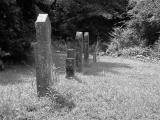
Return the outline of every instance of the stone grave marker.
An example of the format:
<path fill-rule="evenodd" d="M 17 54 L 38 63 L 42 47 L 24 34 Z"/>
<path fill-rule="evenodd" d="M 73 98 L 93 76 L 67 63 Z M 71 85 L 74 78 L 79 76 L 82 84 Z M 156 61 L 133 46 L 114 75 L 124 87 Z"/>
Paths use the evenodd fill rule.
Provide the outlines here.
<path fill-rule="evenodd" d="M 85 32 L 84 35 L 84 50 L 83 48 L 84 54 L 84 66 L 88 66 L 89 62 L 89 32 Z"/>
<path fill-rule="evenodd" d="M 67 52 L 66 67 L 66 78 L 73 78 L 75 75 L 75 49 L 68 49 Z"/>
<path fill-rule="evenodd" d="M 83 50 L 83 32 L 76 32 L 76 71 L 78 72 L 82 72 L 82 66 L 83 62 L 82 64 L 83 60 L 82 58 Z"/>
<path fill-rule="evenodd" d="M 49 19 L 48 14 L 39 14 L 35 23 L 36 32 L 36 36 L 37 42 L 35 46 L 35 59 L 36 73 L 37 89 L 38 97 L 43 97 L 45 96 L 50 92 L 48 91 L 53 77 L 52 70 L 53 65 L 52 60 L 51 43 L 51 24 Z"/>
<path fill-rule="evenodd" d="M 67 58 L 75 58 L 76 57 L 76 53 L 75 55 L 76 51 L 75 49 L 68 49 L 67 52 Z"/>

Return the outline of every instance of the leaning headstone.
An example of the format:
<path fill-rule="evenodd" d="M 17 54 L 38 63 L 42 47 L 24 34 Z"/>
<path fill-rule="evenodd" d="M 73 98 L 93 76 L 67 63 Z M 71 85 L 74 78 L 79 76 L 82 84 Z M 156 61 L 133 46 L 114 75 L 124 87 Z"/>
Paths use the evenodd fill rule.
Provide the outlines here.
<path fill-rule="evenodd" d="M 84 66 L 88 66 L 89 62 L 89 32 L 85 32 L 84 35 L 84 50 L 83 48 L 84 54 Z"/>
<path fill-rule="evenodd" d="M 82 63 L 83 65 L 82 61 L 83 47 L 83 33 L 81 32 L 77 32 L 76 35 L 76 71 L 78 72 L 82 72 Z"/>
<path fill-rule="evenodd" d="M 50 83 L 51 83 L 53 77 L 52 76 L 52 61 L 51 44 L 51 24 L 49 19 L 48 14 L 39 14 L 37 19 L 35 23 L 36 33 L 37 44 L 35 46 L 35 57 L 36 73 L 37 89 L 38 97 L 42 97 L 46 96 L 49 92 Z"/>
<path fill-rule="evenodd" d="M 68 49 L 67 52 L 66 67 L 66 78 L 73 78 L 75 75 L 75 49 Z"/>

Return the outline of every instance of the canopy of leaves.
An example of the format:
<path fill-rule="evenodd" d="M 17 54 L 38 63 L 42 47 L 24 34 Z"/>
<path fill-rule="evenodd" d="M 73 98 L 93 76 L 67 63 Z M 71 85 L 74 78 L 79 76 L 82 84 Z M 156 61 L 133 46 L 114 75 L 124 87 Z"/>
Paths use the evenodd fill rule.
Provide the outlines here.
<path fill-rule="evenodd" d="M 76 31 L 88 31 L 95 35 L 98 33 L 103 34 L 103 35 L 110 31 L 113 26 L 115 22 L 115 19 L 122 18 L 124 17 L 127 12 L 128 0 L 120 0 L 122 1 L 116 0 L 69 0 L 63 0 L 59 1 L 57 0 L 57 5 L 54 12 L 53 12 L 51 16 L 53 25 L 53 30 L 55 33 L 56 34 L 60 34 L 66 36 L 70 36 L 74 37 Z"/>
<path fill-rule="evenodd" d="M 50 17 L 52 23 L 53 35 L 58 36 L 65 37 L 70 37 L 74 38 L 75 32 L 78 31 L 88 31 L 92 33 L 93 37 L 98 33 L 103 36 L 104 39 L 108 39 L 108 33 L 112 28 L 114 24 L 118 21 L 120 21 L 116 18 L 121 19 L 126 16 L 128 4 L 128 0 L 0 0 L 0 33 L 1 37 L 0 44 L 0 48 L 5 51 L 9 53 L 16 58 L 20 58 L 20 57 L 25 55 L 26 51 L 30 50 L 30 44 L 34 36 L 35 31 L 34 30 L 34 21 L 36 20 L 37 14 L 41 11 L 48 13 Z"/>

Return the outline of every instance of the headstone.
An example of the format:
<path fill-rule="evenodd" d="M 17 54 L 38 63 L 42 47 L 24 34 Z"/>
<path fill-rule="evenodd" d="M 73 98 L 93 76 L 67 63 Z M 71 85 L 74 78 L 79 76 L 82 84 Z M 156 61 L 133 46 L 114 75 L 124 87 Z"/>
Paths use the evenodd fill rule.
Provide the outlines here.
<path fill-rule="evenodd" d="M 82 72 L 82 66 L 83 62 L 82 64 L 83 59 L 82 61 L 83 46 L 83 33 L 81 32 L 77 32 L 76 35 L 76 71 L 78 72 Z"/>
<path fill-rule="evenodd" d="M 37 89 L 38 97 L 42 97 L 46 96 L 49 92 L 48 89 L 49 91 L 50 84 L 52 80 L 53 76 L 52 71 L 52 61 L 51 44 L 51 24 L 49 19 L 48 14 L 39 14 L 37 19 L 35 23 L 36 33 L 37 44 L 35 46 L 35 59 L 36 73 Z"/>
<path fill-rule="evenodd" d="M 100 36 L 98 34 L 97 39 L 97 41 L 95 45 L 95 48 L 93 54 L 93 62 L 96 63 L 97 61 L 97 55 L 98 49 L 100 42 Z"/>
<path fill-rule="evenodd" d="M 3 71 L 4 69 L 4 64 L 2 60 L 2 58 L 3 58 L 5 53 L 1 50 L 1 47 L 0 50 L 0 71 Z"/>
<path fill-rule="evenodd" d="M 4 69 L 4 64 L 2 60 L 0 58 L 0 71 L 3 71 Z"/>
<path fill-rule="evenodd" d="M 84 35 L 84 50 L 83 48 L 84 52 L 84 66 L 88 66 L 89 62 L 89 32 L 85 32 Z"/>
<path fill-rule="evenodd" d="M 96 51 L 94 51 L 93 56 L 93 62 L 96 63 L 97 62 L 97 58 Z"/>
<path fill-rule="evenodd" d="M 70 49 L 71 47 L 71 42 L 69 41 L 67 41 L 67 49 Z"/>
<path fill-rule="evenodd" d="M 75 56 L 76 58 L 75 54 L 76 56 L 75 51 L 76 53 L 75 49 L 68 49 L 67 52 L 66 67 L 66 78 L 73 78 L 75 74 Z"/>
<path fill-rule="evenodd" d="M 75 58 L 67 58 L 66 61 L 66 78 L 73 78 L 75 75 Z"/>
<path fill-rule="evenodd" d="M 75 58 L 76 57 L 76 53 L 75 55 L 76 51 L 75 49 L 68 49 L 67 52 L 67 58 Z"/>

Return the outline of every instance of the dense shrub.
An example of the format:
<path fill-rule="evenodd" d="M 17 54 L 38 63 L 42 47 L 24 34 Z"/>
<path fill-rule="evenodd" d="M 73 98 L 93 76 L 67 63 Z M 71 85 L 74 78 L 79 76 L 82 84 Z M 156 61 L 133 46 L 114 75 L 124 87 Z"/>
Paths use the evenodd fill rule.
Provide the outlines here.
<path fill-rule="evenodd" d="M 112 49 L 113 46 L 113 49 L 118 50 L 125 48 L 131 47 L 138 46 L 142 44 L 140 40 L 137 35 L 136 33 L 135 35 L 135 31 L 136 30 L 127 28 L 123 28 L 117 27 L 119 28 L 115 28 L 113 32 L 111 34 L 112 37 L 111 42 L 111 46 L 110 44 L 109 49 Z"/>
<path fill-rule="evenodd" d="M 128 13 L 131 17 L 130 16 L 130 20 L 124 22 L 123 26 L 114 28 L 114 30 L 111 34 L 111 43 L 108 50 L 110 52 L 120 52 L 118 53 L 127 56 L 132 56 L 141 55 L 147 57 L 155 58 L 159 59 L 159 49 L 160 44 L 159 40 L 160 24 L 160 1 L 158 0 L 153 0 L 155 1 L 149 0 L 141 0 L 143 1 L 135 0 L 131 0 L 132 10 L 131 8 L 128 12 Z"/>
<path fill-rule="evenodd" d="M 128 11 L 128 14 L 132 15 L 130 20 L 125 22 L 125 27 L 121 28 L 119 27 L 114 29 L 116 30 L 112 33 L 113 38 L 112 41 L 117 42 L 117 43 L 120 48 L 129 47 L 133 47 L 134 45 L 138 45 L 149 46 L 154 45 L 154 43 L 158 40 L 160 29 L 160 1 L 156 0 L 155 1 L 148 0 L 144 1 L 138 1 L 134 8 Z"/>

